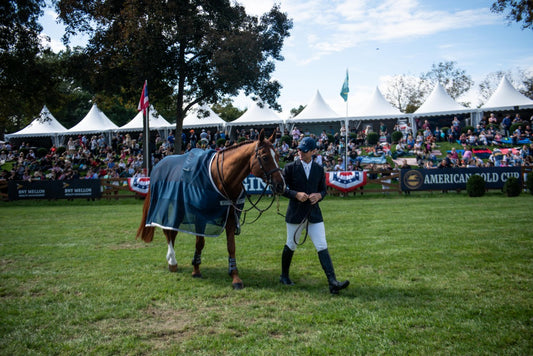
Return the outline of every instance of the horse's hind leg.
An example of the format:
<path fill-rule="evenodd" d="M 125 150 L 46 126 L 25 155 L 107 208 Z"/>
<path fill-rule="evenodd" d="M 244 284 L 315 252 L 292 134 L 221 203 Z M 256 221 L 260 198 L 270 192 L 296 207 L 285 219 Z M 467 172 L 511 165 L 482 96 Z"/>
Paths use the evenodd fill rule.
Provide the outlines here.
<path fill-rule="evenodd" d="M 194 256 L 192 262 L 193 268 L 192 277 L 197 278 L 201 278 L 202 276 L 200 269 L 202 251 L 205 245 L 205 238 L 202 236 L 196 236 L 196 243 Z"/>
<path fill-rule="evenodd" d="M 177 235 L 177 231 L 171 230 L 163 230 L 163 232 L 166 238 L 168 247 L 166 258 L 168 262 L 168 267 L 170 272 L 177 272 L 177 262 L 175 254 L 174 246 L 176 237 Z"/>

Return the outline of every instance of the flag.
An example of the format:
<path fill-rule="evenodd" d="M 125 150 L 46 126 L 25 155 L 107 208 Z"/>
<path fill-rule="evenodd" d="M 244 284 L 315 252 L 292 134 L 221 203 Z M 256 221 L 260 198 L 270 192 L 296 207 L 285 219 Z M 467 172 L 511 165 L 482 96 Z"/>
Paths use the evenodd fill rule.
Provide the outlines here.
<path fill-rule="evenodd" d="M 341 90 L 340 95 L 344 100 L 345 102 L 348 100 L 349 86 L 348 82 L 349 82 L 348 70 L 346 70 L 346 77 Z"/>
<path fill-rule="evenodd" d="M 145 111 L 149 106 L 149 102 L 147 85 L 147 81 L 145 80 L 142 92 L 138 106 L 138 111 Z"/>

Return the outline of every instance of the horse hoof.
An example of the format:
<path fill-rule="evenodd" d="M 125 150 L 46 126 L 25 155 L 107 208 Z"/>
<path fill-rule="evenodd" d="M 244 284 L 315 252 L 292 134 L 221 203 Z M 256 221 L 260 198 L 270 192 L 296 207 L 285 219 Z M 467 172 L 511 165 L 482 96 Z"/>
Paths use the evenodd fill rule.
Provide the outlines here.
<path fill-rule="evenodd" d="M 168 267 L 170 272 L 177 272 L 178 268 L 177 265 L 169 265 Z"/>
<path fill-rule="evenodd" d="M 244 288 L 244 286 L 242 282 L 238 282 L 240 283 L 233 283 L 232 286 L 233 284 L 233 289 L 236 290 L 240 290 Z"/>
<path fill-rule="evenodd" d="M 192 277 L 195 278 L 202 278 L 202 274 L 200 273 L 196 274 L 192 274 Z"/>

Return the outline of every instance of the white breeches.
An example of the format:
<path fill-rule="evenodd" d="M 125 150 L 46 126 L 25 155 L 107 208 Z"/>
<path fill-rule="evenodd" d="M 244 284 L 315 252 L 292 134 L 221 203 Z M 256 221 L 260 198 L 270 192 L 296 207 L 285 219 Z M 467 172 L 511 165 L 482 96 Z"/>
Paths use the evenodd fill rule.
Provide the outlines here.
<path fill-rule="evenodd" d="M 287 223 L 287 239 L 286 244 L 292 251 L 296 250 L 297 246 L 299 242 L 304 228 L 307 226 L 308 235 L 316 248 L 317 252 L 327 249 L 327 245 L 324 222 L 317 223 L 311 223 L 293 224 Z"/>

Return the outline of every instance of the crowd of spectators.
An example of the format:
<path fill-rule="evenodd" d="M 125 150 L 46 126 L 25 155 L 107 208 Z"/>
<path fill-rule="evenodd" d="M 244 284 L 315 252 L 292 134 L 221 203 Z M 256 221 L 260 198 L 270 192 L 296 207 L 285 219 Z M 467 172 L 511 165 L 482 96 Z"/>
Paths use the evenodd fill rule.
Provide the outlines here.
<path fill-rule="evenodd" d="M 407 125 L 396 125 L 390 132 L 382 122 L 379 126 L 377 143 L 373 145 L 367 145 L 367 138 L 371 131 L 369 127 L 349 132 L 343 125 L 338 131 L 331 127 L 317 135 L 297 126 L 285 130 L 275 129 L 276 147 L 282 159 L 287 162 L 296 159 L 298 142 L 308 135 L 316 140 L 318 149 L 314 159 L 328 171 L 336 171 L 372 169 L 375 164 L 372 160 L 365 162 L 364 158 L 388 159 L 380 166 L 393 167 L 391 158 L 416 157 L 417 167 L 432 168 L 533 165 L 533 153 L 531 121 L 522 120 L 517 113 L 511 121 L 511 115 L 507 115 L 499 122 L 492 113 L 488 118 L 483 118 L 475 128 L 463 128 L 457 116 L 453 119 L 449 128 L 432 127 L 427 120 L 417 123 L 419 129 L 415 132 Z M 118 133 L 109 138 L 99 135 L 71 137 L 62 148 L 53 146 L 45 152 L 36 149 L 23 142 L 17 147 L 13 147 L 9 141 L 0 147 L 0 179 L 13 180 L 56 180 L 136 177 L 144 175 L 143 134 Z M 254 140 L 260 135 L 257 128 L 235 130 L 231 137 L 223 131 L 201 129 L 185 131 L 181 135 L 183 152 L 196 148 L 219 150 L 241 140 Z M 167 155 L 174 154 L 175 138 L 171 132 L 167 137 L 156 136 L 151 144 L 152 166 Z M 438 155 L 439 143 L 444 142 L 459 143 L 462 148 Z M 489 156 L 484 159 L 476 155 L 476 149 L 488 148 L 492 148 L 483 152 Z M 401 138 L 393 144 L 394 131 L 402 132 Z M 11 163 L 9 170 L 5 168 L 4 163 Z"/>

